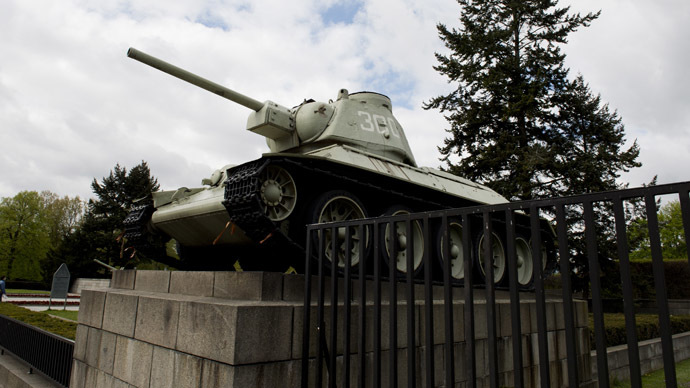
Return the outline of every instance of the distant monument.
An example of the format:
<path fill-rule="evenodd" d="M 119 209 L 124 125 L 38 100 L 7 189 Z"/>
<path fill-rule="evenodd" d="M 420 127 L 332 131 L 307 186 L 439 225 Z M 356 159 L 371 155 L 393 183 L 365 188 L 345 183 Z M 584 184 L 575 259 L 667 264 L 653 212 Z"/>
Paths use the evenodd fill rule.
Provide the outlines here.
<path fill-rule="evenodd" d="M 51 292 L 49 300 L 49 309 L 51 308 L 52 300 L 53 298 L 60 299 L 64 300 L 63 306 L 63 310 L 66 309 L 67 298 L 70 280 L 70 273 L 66 264 L 64 262 L 54 274 L 52 284 Z"/>

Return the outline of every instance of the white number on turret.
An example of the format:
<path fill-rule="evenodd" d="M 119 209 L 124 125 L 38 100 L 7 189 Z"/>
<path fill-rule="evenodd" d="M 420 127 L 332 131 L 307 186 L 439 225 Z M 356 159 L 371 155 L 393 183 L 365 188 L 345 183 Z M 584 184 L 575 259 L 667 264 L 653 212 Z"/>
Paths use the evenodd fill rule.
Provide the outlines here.
<path fill-rule="evenodd" d="M 360 124 L 360 128 L 365 131 L 372 132 L 377 132 L 387 138 L 391 134 L 396 137 L 400 138 L 400 134 L 392 117 L 387 117 L 375 114 L 373 116 L 369 113 L 364 111 L 358 111 L 358 115 L 364 117 L 364 122 Z"/>

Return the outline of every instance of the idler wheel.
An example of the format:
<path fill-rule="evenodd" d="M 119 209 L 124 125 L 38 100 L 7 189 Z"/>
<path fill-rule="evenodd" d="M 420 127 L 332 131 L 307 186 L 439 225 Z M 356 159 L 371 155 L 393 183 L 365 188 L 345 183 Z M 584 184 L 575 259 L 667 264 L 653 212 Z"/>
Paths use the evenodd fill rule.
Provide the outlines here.
<path fill-rule="evenodd" d="M 318 198 L 313 207 L 313 223 L 323 223 L 345 221 L 366 218 L 367 215 L 361 202 L 353 195 L 347 191 L 335 190 L 323 194 Z M 346 252 L 350 251 L 350 263 L 351 267 L 357 266 L 364 252 L 360 252 L 360 241 L 364 238 L 359 227 L 350 229 L 350 245 L 346 246 L 345 236 L 347 231 L 345 227 L 337 228 L 334 235 L 331 229 L 326 229 L 323 244 L 325 257 L 329 263 L 336 263 L 338 268 L 343 269 L 346 263 Z M 333 237 L 337 238 L 336 245 L 337 253 L 333 254 Z"/>
<path fill-rule="evenodd" d="M 287 218 L 291 214 L 295 207 L 297 200 L 297 193 L 295 181 L 288 171 L 279 166 L 273 165 L 268 165 L 261 174 L 261 185 L 260 190 L 263 210 L 265 215 L 272 221 L 281 221 Z"/>

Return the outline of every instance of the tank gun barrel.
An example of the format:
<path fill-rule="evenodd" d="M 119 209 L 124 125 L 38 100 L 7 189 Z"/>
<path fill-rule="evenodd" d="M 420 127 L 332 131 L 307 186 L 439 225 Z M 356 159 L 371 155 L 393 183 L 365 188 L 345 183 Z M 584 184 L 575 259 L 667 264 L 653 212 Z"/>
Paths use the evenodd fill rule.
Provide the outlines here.
<path fill-rule="evenodd" d="M 133 48 L 128 49 L 127 56 L 194 85 L 258 112 L 264 107 L 264 103 L 230 89 L 185 70 L 159 59 Z"/>

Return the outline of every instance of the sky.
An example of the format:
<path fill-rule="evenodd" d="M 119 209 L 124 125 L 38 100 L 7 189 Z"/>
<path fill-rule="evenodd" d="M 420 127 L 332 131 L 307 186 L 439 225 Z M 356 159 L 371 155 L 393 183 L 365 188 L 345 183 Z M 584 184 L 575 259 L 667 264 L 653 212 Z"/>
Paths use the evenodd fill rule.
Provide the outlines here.
<path fill-rule="evenodd" d="M 321 102 L 336 98 L 339 89 L 376 91 L 390 96 L 394 114 L 404 128 L 419 166 L 440 167 L 438 148 L 443 142 L 448 124 L 439 112 L 422 110 L 423 103 L 456 87 L 434 69 L 436 53 L 449 53 L 438 37 L 436 23 L 459 28 L 460 6 L 453 0 L 288 0 L 166 0 L 1 0 L 0 5 L 0 197 L 10 197 L 23 190 L 49 190 L 62 196 L 92 198 L 91 181 L 107 176 L 116 164 L 130 169 L 145 160 L 163 189 L 197 186 L 216 169 L 256 159 L 268 150 L 263 137 L 244 130 L 249 110 L 126 57 L 126 51 L 131 46 L 261 101 L 270 100 L 291 108 L 309 97 Z M 627 146 L 636 140 L 641 150 L 639 160 L 643 166 L 621 176 L 621 181 L 635 188 L 657 176 L 660 184 L 690 180 L 690 96 L 690 79 L 686 70 L 690 52 L 690 3 L 686 0 L 635 1 L 629 0 L 562 0 L 558 6 L 572 5 L 571 12 L 601 11 L 601 15 L 591 26 L 572 33 L 564 50 L 571 78 L 581 74 L 594 92 L 618 112 L 625 125 Z"/>

